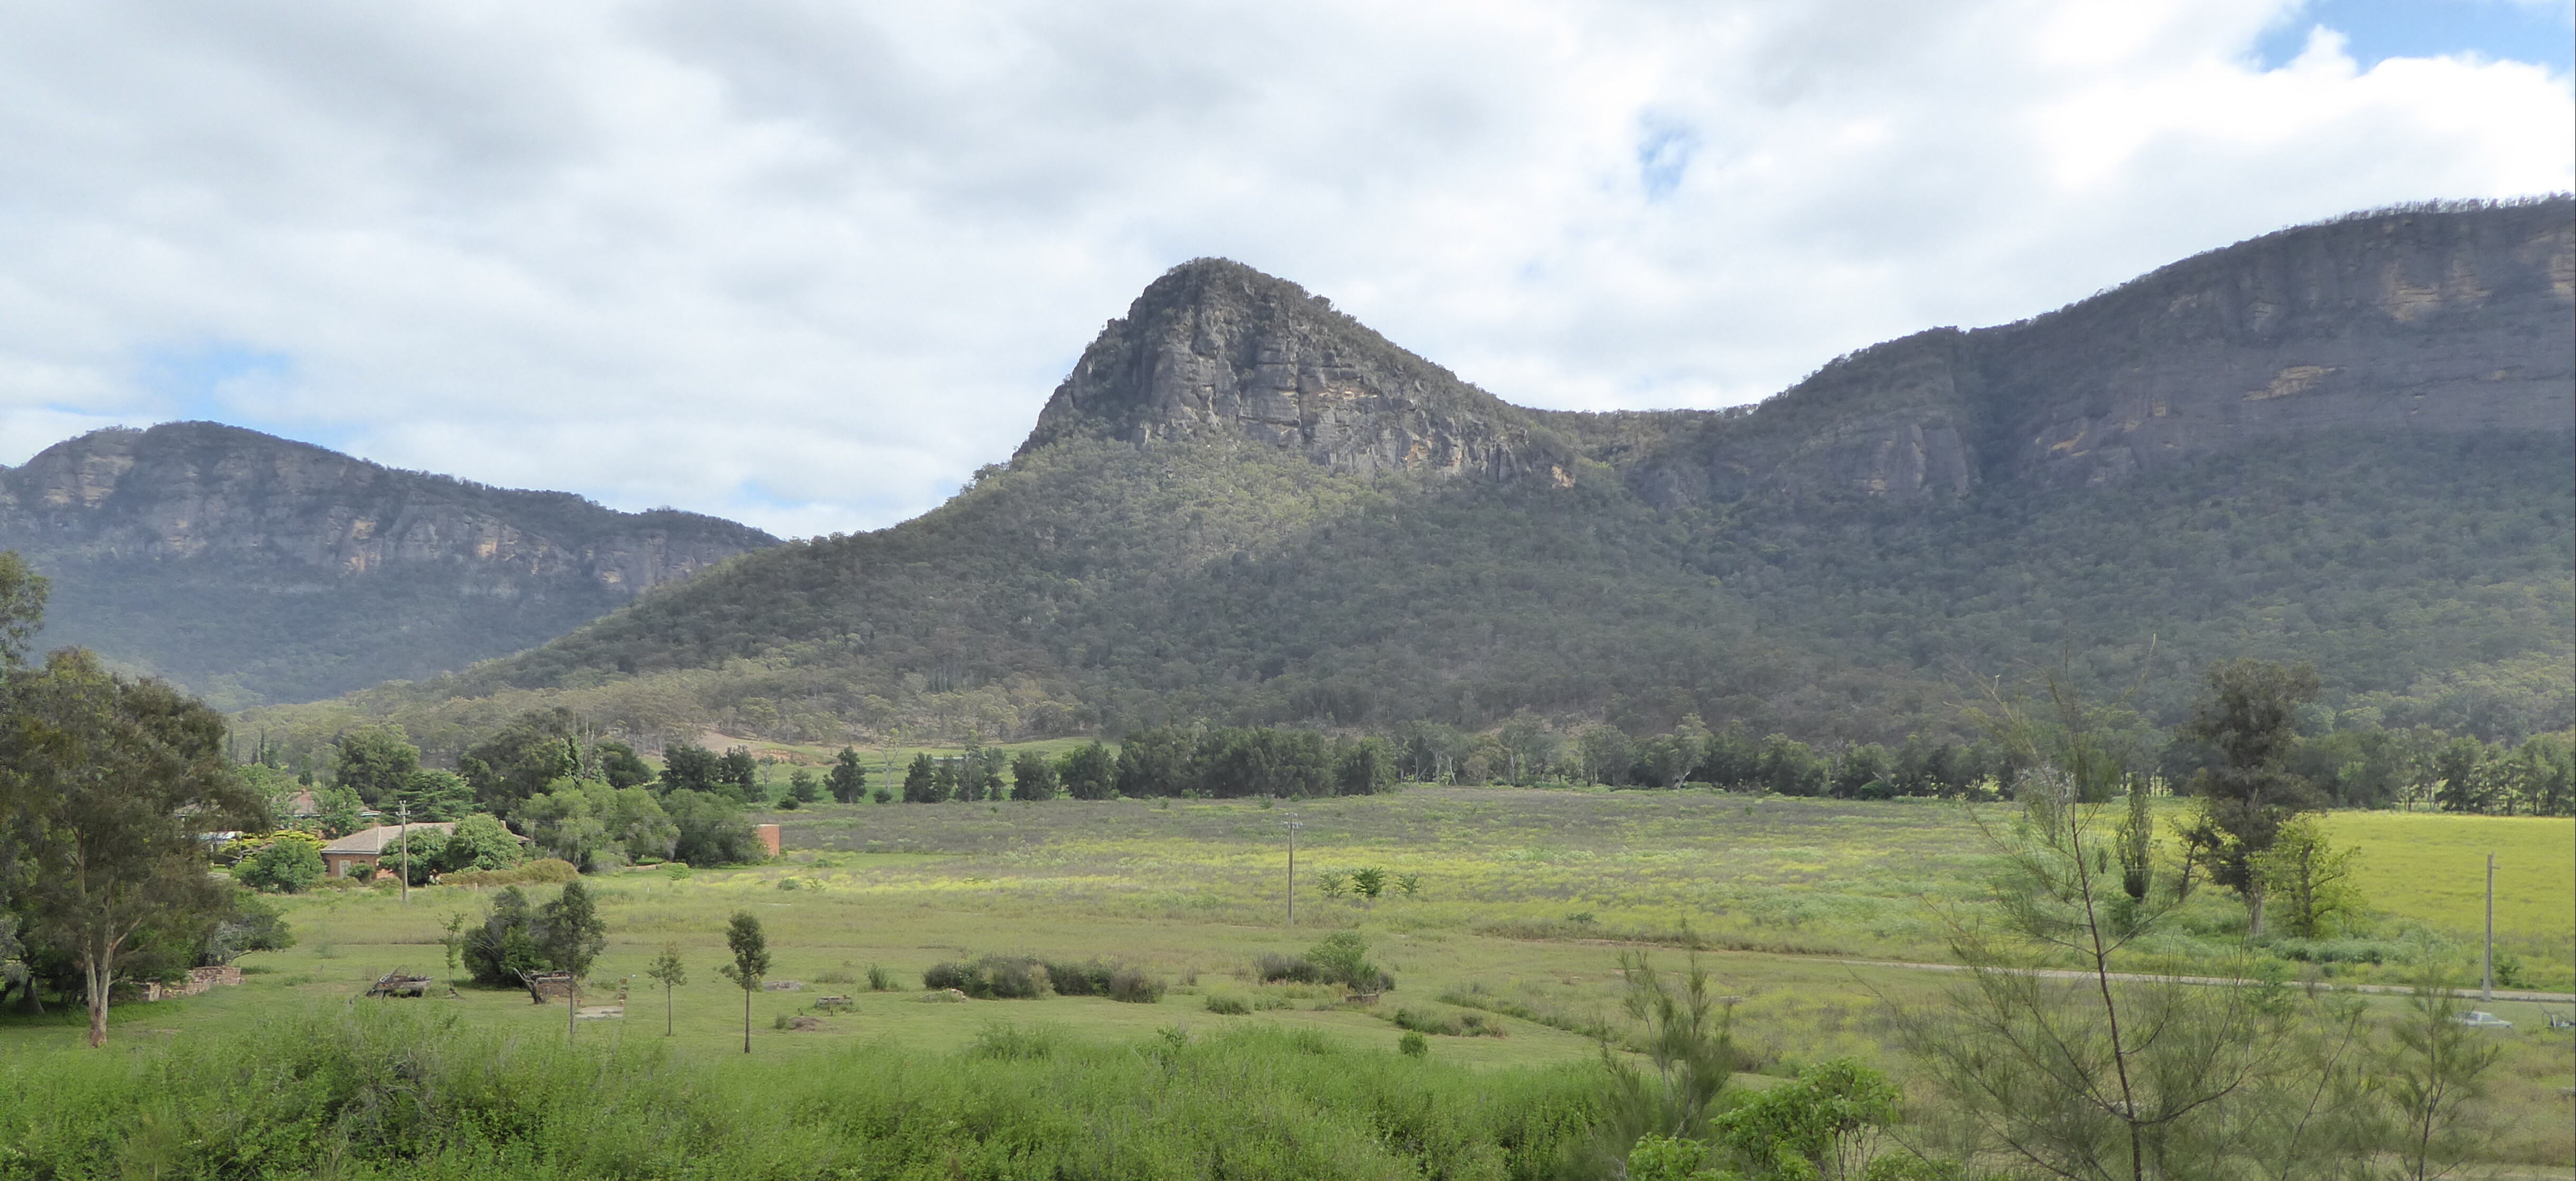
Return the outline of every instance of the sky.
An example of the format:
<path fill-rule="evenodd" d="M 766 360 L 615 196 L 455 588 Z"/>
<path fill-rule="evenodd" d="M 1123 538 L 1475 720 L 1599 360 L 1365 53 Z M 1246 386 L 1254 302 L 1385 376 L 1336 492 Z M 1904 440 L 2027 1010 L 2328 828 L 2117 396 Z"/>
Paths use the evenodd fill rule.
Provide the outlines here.
<path fill-rule="evenodd" d="M 1195 256 L 1226 256 L 1300 283 L 1407 347 L 1514 403 L 1572 409 L 1730 406 L 1772 395 L 1838 354 L 1930 326 L 1999 324 L 2048 310 L 2182 257 L 2287 226 L 2400 202 L 2533 195 L 2576 188 L 2575 0 L 1620 0 L 1227 4 L 1164 0 L 888 4 L 795 0 L 375 0 L 361 6 L 254 0 L 17 0 L 0 8 L 0 464 L 100 426 L 208 418 L 489 484 L 571 490 L 626 510 L 675 505 L 799 536 L 882 527 L 936 506 L 983 464 L 1006 458 L 1084 345 L 1160 272 Z"/>

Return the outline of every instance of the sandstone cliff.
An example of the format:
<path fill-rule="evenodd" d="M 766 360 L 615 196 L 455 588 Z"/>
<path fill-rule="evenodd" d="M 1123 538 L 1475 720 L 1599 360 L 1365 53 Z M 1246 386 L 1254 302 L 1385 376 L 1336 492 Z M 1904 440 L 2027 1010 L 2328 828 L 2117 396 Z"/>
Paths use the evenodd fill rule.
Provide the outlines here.
<path fill-rule="evenodd" d="M 1175 267 L 1105 328 L 1051 399 L 1021 453 L 1086 430 L 1137 443 L 1253 443 L 1353 471 L 1422 471 L 1572 482 L 1575 456 L 1610 465 L 1643 498 L 1661 507 L 1771 495 L 1849 494 L 1902 500 L 1965 495 L 1981 479 L 2029 480 L 2053 487 L 2115 481 L 2144 468 L 2275 437 L 2354 427 L 2402 431 L 2576 430 L 2576 203 L 2563 198 L 2501 206 L 2433 207 L 2368 214 L 2277 233 L 2197 256 L 2032 321 L 1978 330 L 1935 329 L 1858 351 L 1755 407 L 1727 411 L 1557 412 L 1518 409 L 1405 351 L 1295 285 L 1219 259 Z"/>
<path fill-rule="evenodd" d="M 1546 416 L 1595 458 L 1620 466 L 1640 495 L 1661 506 L 1745 497 L 1761 490 L 1792 497 L 1834 492 L 1900 499 L 1963 495 L 1980 479 L 2024 480 L 2058 488 L 2117 481 L 2146 468 L 2272 439 L 2349 428 L 2398 432 L 2576 431 L 2576 204 L 2564 198 L 2523 204 L 2399 210 L 2288 230 L 2197 256 L 2032 321 L 1966 332 L 1939 328 L 1854 353 L 1749 411 Z"/>
<path fill-rule="evenodd" d="M 254 560 L 342 576 L 362 576 L 419 564 L 485 575 L 507 585 L 521 580 L 577 578 L 623 599 L 751 549 L 777 544 L 777 538 L 731 521 L 671 510 L 623 514 L 565 493 L 494 489 L 447 477 L 392 469 L 328 450 L 220 424 L 191 422 L 95 431 L 48 448 L 20 467 L 0 472 L 0 545 L 71 557 L 171 562 L 210 557 Z"/>
<path fill-rule="evenodd" d="M 18 550 L 54 584 L 42 645 L 81 644 L 128 668 L 167 676 L 227 707 L 321 697 L 385 680 L 419 678 L 541 643 L 633 600 L 637 594 L 778 541 L 745 525 L 673 510 L 624 514 L 565 493 L 518 491 L 381 466 L 328 450 L 237 428 L 201 422 L 97 431 L 50 447 L 16 469 L 0 470 L 0 547 Z"/>
<path fill-rule="evenodd" d="M 1971 365 L 1993 428 L 1986 462 L 1995 472 L 2061 486 L 2103 482 L 2199 452 L 2344 426 L 2412 432 L 2576 429 L 2576 203 L 2562 198 L 2501 207 L 2432 208 L 2371 214 L 2276 233 L 2183 261 L 2047 316 L 1972 334 Z"/>
<path fill-rule="evenodd" d="M 1405 471 L 1570 481 L 1571 449 L 1531 415 L 1463 382 L 1448 371 L 1405 351 L 1296 285 L 1230 261 L 1202 259 L 1175 268 L 1145 289 L 1123 318 L 1109 323 L 1050 398 L 1022 454 L 1071 433 L 1098 432 L 1143 446 L 1164 443 L 1245 444 L 1304 454 L 1320 464 L 1364 473 Z"/>

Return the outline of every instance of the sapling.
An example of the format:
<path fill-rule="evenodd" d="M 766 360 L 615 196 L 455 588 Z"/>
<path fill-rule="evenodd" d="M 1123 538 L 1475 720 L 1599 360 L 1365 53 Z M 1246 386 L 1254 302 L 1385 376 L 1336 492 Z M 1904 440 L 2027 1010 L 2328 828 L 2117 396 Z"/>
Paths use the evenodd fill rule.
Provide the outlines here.
<path fill-rule="evenodd" d="M 744 1053 L 751 1052 L 751 1017 L 752 997 L 760 988 L 762 979 L 771 968 L 772 958 L 766 947 L 765 933 L 757 916 L 747 911 L 737 911 L 731 916 L 727 936 L 728 946 L 734 957 L 733 963 L 719 966 L 719 973 L 737 984 L 744 991 Z"/>
<path fill-rule="evenodd" d="M 647 969 L 646 974 L 663 985 L 666 993 L 666 1036 L 672 1036 L 674 1026 L 672 990 L 687 983 L 687 971 L 676 942 L 667 942 L 660 954 Z"/>

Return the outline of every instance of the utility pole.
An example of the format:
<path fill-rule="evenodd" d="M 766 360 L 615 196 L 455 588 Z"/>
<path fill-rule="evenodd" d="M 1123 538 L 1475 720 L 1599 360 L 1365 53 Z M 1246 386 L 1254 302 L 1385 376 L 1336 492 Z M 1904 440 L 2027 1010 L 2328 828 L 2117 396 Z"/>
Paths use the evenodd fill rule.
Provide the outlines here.
<path fill-rule="evenodd" d="M 2482 1000 L 2493 1001 L 2494 977 L 2494 887 L 2496 867 L 2495 855 L 2491 851 L 2486 858 L 2485 932 L 2482 984 Z"/>
<path fill-rule="evenodd" d="M 398 804 L 398 814 L 400 826 L 400 857 L 401 899 L 407 905 L 409 888 L 408 851 L 408 806 L 407 801 Z"/>
<path fill-rule="evenodd" d="M 1282 822 L 1288 837 L 1288 865 L 1286 898 L 1287 928 L 1294 929 L 1294 890 L 1296 835 L 1304 826 L 1295 813 L 1291 813 L 1286 821 Z"/>

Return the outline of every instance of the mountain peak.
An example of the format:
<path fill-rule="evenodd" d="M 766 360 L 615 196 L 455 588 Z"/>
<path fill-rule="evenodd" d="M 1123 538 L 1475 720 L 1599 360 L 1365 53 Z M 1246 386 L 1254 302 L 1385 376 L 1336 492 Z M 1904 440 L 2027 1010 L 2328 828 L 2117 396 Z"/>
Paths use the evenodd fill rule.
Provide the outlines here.
<path fill-rule="evenodd" d="M 1122 317 L 1107 324 L 1050 399 L 1021 454 L 1070 436 L 1103 436 L 1144 446 L 1177 444 L 1255 446 L 1301 453 L 1320 464 L 1362 472 L 1411 471 L 1570 478 L 1570 450 L 1528 414 L 1389 341 L 1300 286 L 1228 259 L 1202 258 L 1176 266 L 1146 287 Z"/>

